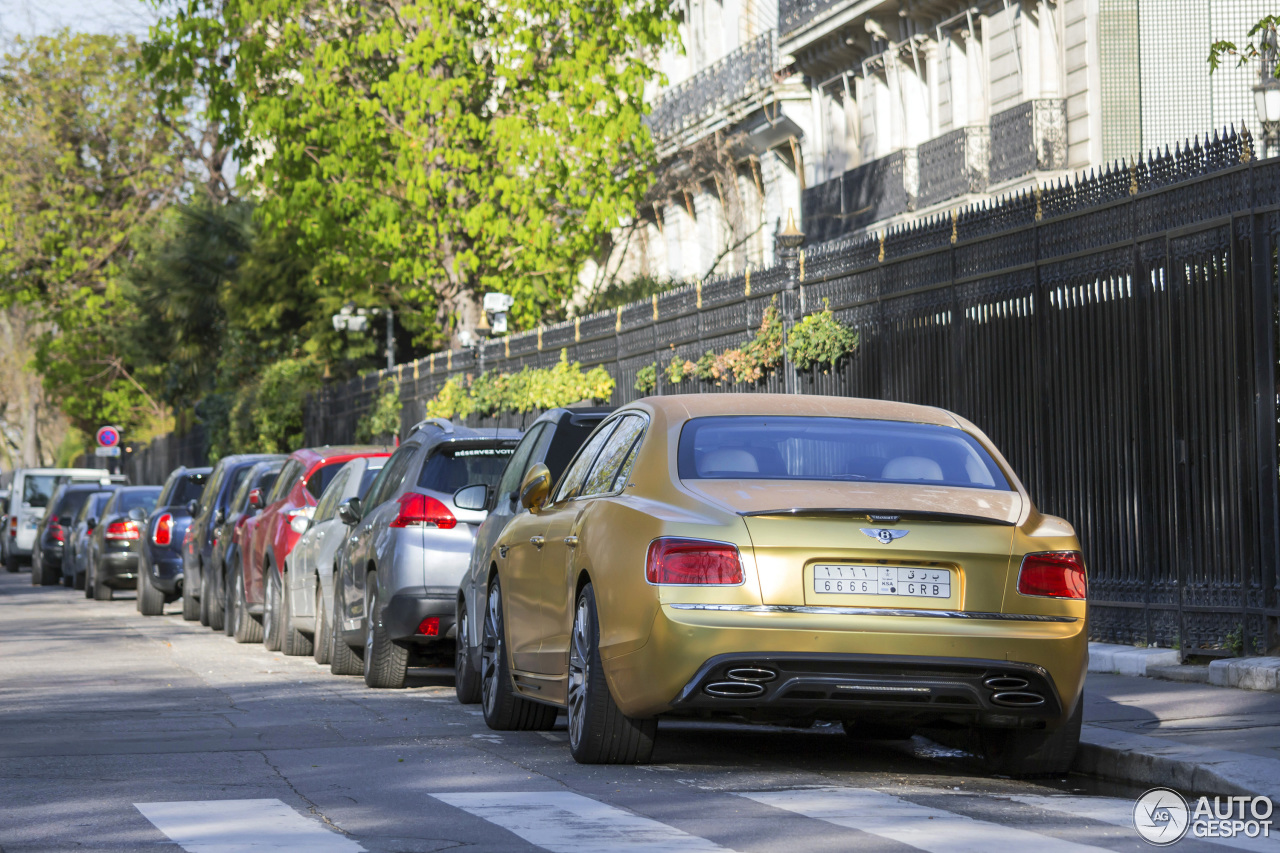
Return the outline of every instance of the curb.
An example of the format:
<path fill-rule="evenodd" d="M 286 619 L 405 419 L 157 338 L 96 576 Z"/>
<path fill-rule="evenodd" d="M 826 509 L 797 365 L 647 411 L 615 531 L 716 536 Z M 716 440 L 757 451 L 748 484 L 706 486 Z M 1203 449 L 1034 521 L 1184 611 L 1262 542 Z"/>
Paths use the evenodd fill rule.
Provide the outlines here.
<path fill-rule="evenodd" d="M 1225 659 L 1210 661 L 1208 668 L 1208 683 L 1216 686 L 1276 692 L 1280 687 L 1280 658 L 1272 657 L 1256 657 L 1252 658 Z"/>
<path fill-rule="evenodd" d="M 1178 744 L 1162 738 L 1130 734 L 1092 725 L 1084 725 L 1072 771 L 1113 781 L 1152 786 L 1169 786 L 1197 794 L 1228 796 L 1262 796 L 1280 802 L 1280 777 L 1277 760 L 1240 753 Z"/>
<path fill-rule="evenodd" d="M 1130 676 L 1147 676 L 1149 667 L 1177 666 L 1181 663 L 1180 652 L 1174 649 L 1146 648 L 1091 642 L 1089 646 L 1088 672 L 1114 673 Z"/>

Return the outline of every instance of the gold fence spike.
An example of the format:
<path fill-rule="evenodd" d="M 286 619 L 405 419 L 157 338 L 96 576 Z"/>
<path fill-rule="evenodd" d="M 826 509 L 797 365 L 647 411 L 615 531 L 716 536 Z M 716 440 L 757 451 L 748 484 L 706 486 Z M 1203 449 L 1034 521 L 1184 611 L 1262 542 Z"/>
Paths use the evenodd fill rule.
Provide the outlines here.
<path fill-rule="evenodd" d="M 446 370 L 451 372 L 452 366 L 452 350 L 447 351 L 447 361 Z"/>
<path fill-rule="evenodd" d="M 879 262 L 883 262 L 885 258 L 885 231 L 881 231 L 879 237 L 879 249 L 877 259 Z"/>
<path fill-rule="evenodd" d="M 621 320 L 623 307 L 619 306 L 616 310 L 615 332 L 621 332 L 622 325 Z"/>
<path fill-rule="evenodd" d="M 510 337 L 507 335 L 504 339 L 504 352 L 505 358 L 510 359 Z"/>
<path fill-rule="evenodd" d="M 580 341 L 580 317 L 575 317 L 574 323 L 575 325 L 575 338 L 574 336 L 575 343 Z"/>
<path fill-rule="evenodd" d="M 951 211 L 952 231 L 951 229 L 950 243 L 954 245 L 957 241 L 958 237 L 958 209 L 953 208 Z"/>
<path fill-rule="evenodd" d="M 537 330 L 537 348 L 540 352 L 543 348 L 543 327 L 540 325 Z"/>
<path fill-rule="evenodd" d="M 658 308 L 658 298 L 657 294 L 652 294 L 652 318 L 655 322 L 657 320 L 659 315 Z"/>
<path fill-rule="evenodd" d="M 700 310 L 702 307 L 702 283 L 700 279 L 696 284 L 696 307 Z"/>
<path fill-rule="evenodd" d="M 745 273 L 745 285 L 744 296 L 750 296 L 751 291 L 750 274 L 750 267 L 747 267 Z"/>
<path fill-rule="evenodd" d="M 805 253 L 802 249 L 799 253 L 799 281 L 803 282 L 805 278 Z"/>

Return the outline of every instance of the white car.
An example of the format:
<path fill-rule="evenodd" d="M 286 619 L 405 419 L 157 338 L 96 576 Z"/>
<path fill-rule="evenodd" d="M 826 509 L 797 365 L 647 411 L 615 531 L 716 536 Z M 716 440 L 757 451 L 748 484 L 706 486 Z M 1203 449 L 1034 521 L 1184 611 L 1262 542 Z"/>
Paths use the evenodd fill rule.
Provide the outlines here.
<path fill-rule="evenodd" d="M 67 482 L 98 482 L 104 485 L 127 483 L 127 478 L 122 475 L 111 475 L 106 470 L 86 468 L 28 468 L 15 470 L 10 487 L 9 511 L 3 518 L 3 532 L 0 540 L 6 569 L 10 572 L 18 572 L 21 564 L 30 561 L 37 527 L 57 486 Z"/>

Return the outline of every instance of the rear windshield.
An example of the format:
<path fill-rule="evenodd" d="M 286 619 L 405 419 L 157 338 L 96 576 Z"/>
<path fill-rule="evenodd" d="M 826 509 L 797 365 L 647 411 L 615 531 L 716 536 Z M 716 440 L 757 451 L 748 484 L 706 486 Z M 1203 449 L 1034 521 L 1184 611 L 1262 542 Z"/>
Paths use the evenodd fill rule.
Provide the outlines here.
<path fill-rule="evenodd" d="M 55 510 L 58 517 L 76 516 L 91 494 L 95 493 L 91 490 L 68 490 L 63 493 Z"/>
<path fill-rule="evenodd" d="M 514 446 L 490 447 L 446 447 L 433 454 L 423 466 L 417 485 L 422 488 L 450 494 L 467 485 L 482 483 L 491 486 L 496 485 L 507 463 L 514 451 Z"/>
<path fill-rule="evenodd" d="M 50 498 L 58 483 L 58 477 L 54 475 L 28 475 L 23 478 L 23 491 L 22 500 L 23 504 L 33 507 L 47 507 Z"/>
<path fill-rule="evenodd" d="M 736 479 L 813 480 L 904 483 L 1010 490 L 1010 486 L 992 458 L 973 437 L 960 429 L 936 425 L 827 417 L 738 417 L 697 418 L 688 422 L 682 430 L 679 447 L 679 474 L 682 479 Z"/>
<path fill-rule="evenodd" d="M 126 515 L 131 509 L 141 508 L 149 512 L 154 507 L 160 492 L 158 488 L 153 490 L 124 492 L 118 498 L 114 511 Z"/>
<path fill-rule="evenodd" d="M 182 506 L 193 500 L 198 501 L 208 478 L 207 474 L 192 474 L 179 476 L 173 486 L 172 491 L 164 502 L 164 506 Z"/>

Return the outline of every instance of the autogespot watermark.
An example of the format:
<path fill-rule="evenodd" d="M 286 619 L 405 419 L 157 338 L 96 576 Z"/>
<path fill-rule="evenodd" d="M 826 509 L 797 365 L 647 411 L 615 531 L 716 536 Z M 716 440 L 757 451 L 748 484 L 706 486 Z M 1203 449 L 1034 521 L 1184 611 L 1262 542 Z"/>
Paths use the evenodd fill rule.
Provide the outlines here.
<path fill-rule="evenodd" d="M 1222 797 L 1200 797 L 1192 808 L 1180 793 L 1169 788 L 1157 787 L 1146 792 L 1134 803 L 1133 824 L 1144 841 L 1156 846 L 1167 846 L 1177 842 L 1189 834 L 1194 838 L 1213 839 L 1235 838 L 1240 836 L 1270 838 L 1273 803 L 1269 798 L 1244 796 Z"/>

